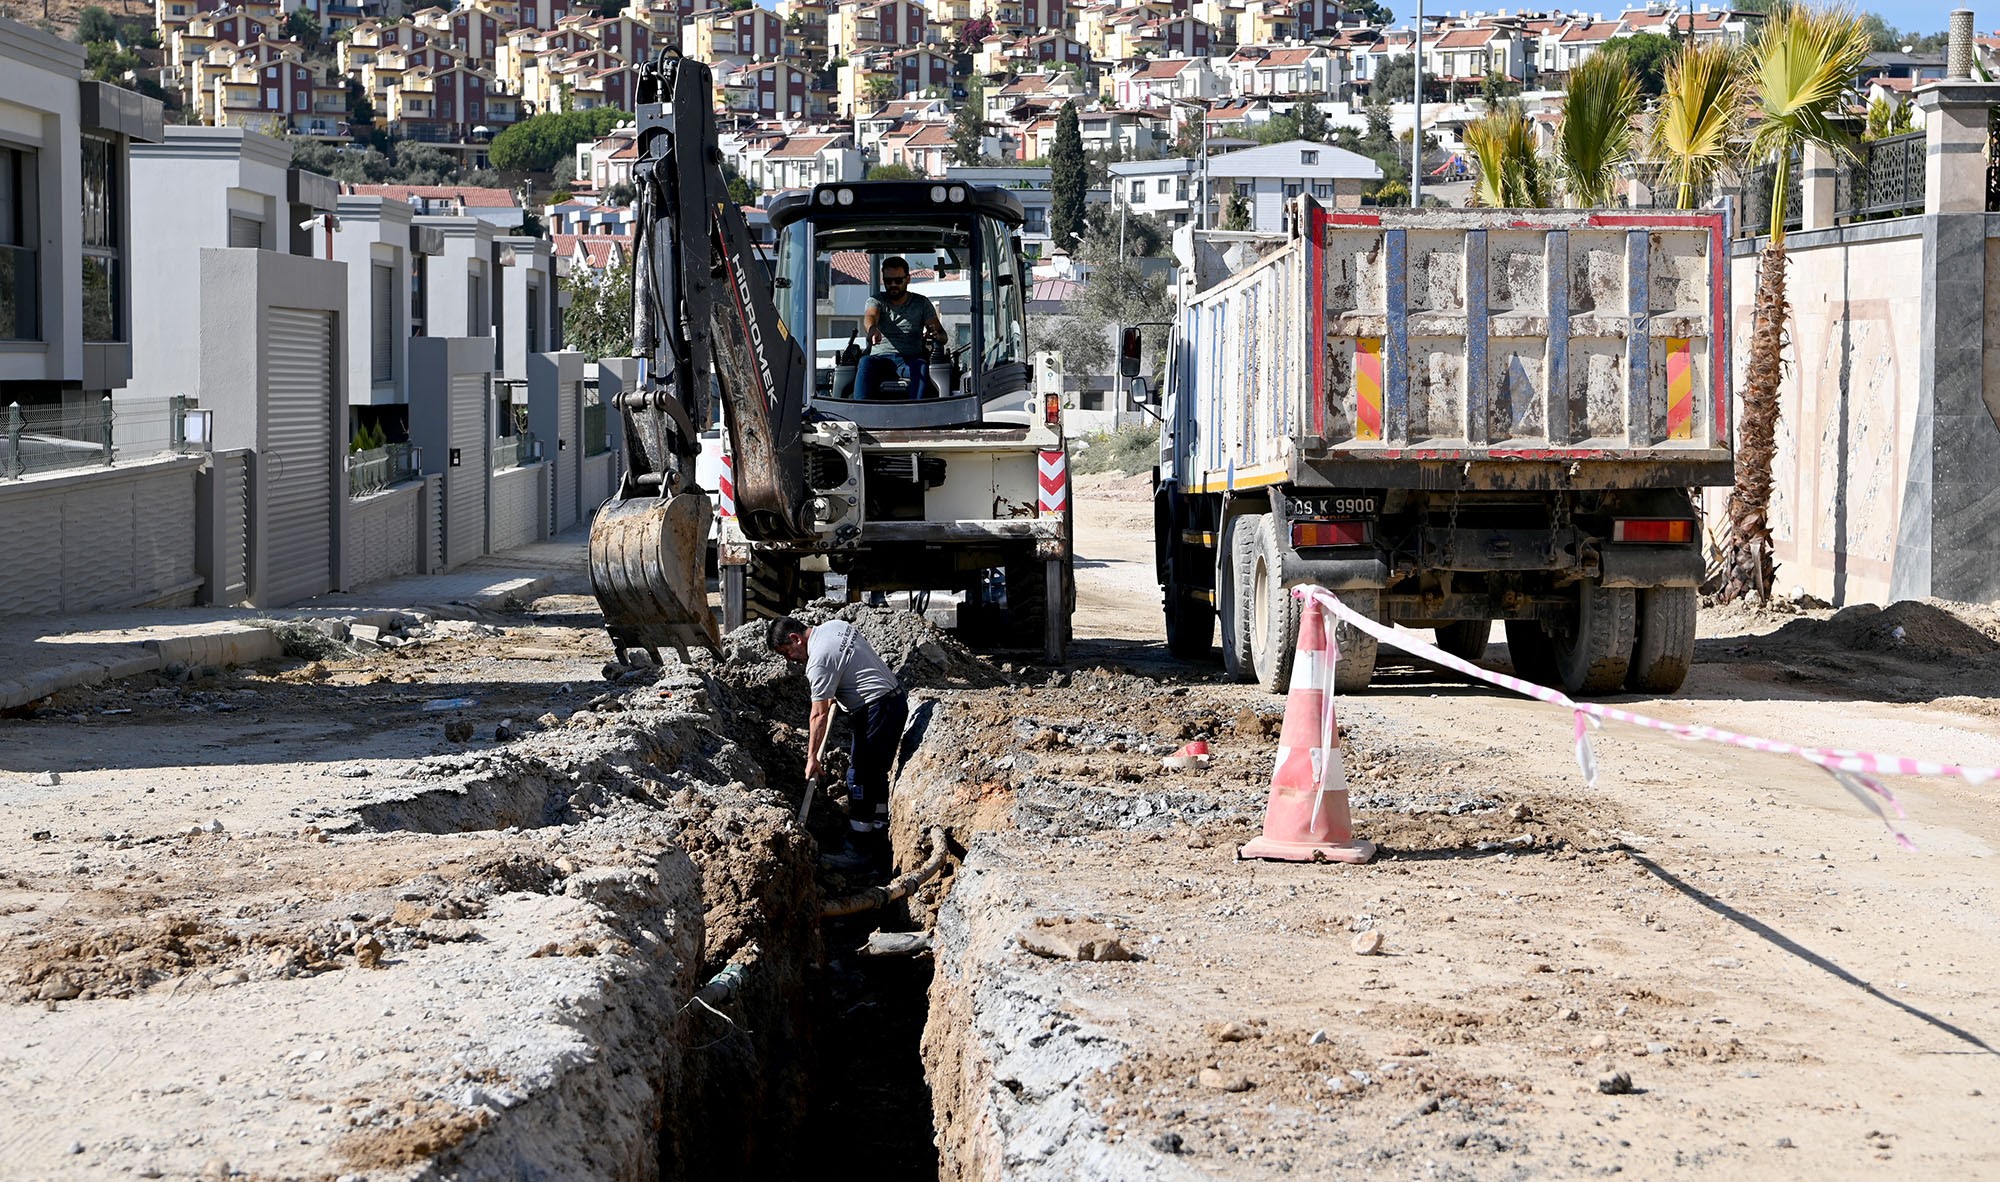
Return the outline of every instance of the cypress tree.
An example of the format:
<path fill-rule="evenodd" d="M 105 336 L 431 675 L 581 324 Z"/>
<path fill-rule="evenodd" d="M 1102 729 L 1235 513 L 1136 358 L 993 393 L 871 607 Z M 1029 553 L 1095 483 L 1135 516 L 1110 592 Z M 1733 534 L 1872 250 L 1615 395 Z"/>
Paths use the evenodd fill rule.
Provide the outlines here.
<path fill-rule="evenodd" d="M 1058 116 L 1055 140 L 1050 154 L 1052 201 L 1050 226 L 1054 246 L 1068 250 L 1073 249 L 1083 228 L 1086 189 L 1088 184 L 1087 169 L 1077 113 L 1073 102 L 1065 102 Z"/>

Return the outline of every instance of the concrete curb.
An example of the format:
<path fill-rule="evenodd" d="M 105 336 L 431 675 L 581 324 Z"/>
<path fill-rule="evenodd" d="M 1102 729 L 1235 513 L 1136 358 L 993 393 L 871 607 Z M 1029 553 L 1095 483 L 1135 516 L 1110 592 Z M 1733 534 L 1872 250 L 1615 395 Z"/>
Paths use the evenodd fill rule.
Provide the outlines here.
<path fill-rule="evenodd" d="M 218 665 L 244 664 L 282 656 L 282 647 L 276 635 L 268 629 L 243 627 L 142 641 L 138 651 L 127 651 L 32 671 L 16 678 L 0 681 L 0 710 L 14 709 L 42 699 L 66 689 L 97 684 L 157 670 L 174 663 Z"/>
<path fill-rule="evenodd" d="M 161 666 L 173 664 L 229 666 L 276 658 L 283 655 L 282 645 L 274 632 L 265 628 L 240 627 L 146 641 L 142 645 L 156 655 Z"/>
<path fill-rule="evenodd" d="M 484 610 L 499 611 L 506 609 L 510 601 L 517 604 L 525 604 L 547 592 L 556 583 L 553 574 L 518 578 L 493 584 L 477 595 L 465 597 L 461 602 Z"/>

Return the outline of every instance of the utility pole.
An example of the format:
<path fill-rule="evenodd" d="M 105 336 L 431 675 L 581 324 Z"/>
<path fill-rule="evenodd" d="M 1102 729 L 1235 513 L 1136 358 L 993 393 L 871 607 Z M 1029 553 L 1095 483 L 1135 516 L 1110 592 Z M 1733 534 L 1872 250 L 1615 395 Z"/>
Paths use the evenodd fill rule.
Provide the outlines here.
<path fill-rule="evenodd" d="M 1412 166 L 1410 190 L 1410 204 L 1413 209 L 1421 207 L 1422 189 L 1421 125 L 1422 93 L 1423 2 L 1417 0 L 1413 62 L 1413 89 Z"/>

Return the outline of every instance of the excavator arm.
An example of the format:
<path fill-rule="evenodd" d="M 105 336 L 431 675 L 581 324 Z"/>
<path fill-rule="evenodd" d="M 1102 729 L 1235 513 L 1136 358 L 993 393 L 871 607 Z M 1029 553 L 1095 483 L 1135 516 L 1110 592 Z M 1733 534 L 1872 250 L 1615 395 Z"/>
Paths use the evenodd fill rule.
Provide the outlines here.
<path fill-rule="evenodd" d="M 694 479 L 701 429 L 709 421 L 711 389 L 722 400 L 731 447 L 737 514 L 746 535 L 761 540 L 807 540 L 812 534 L 801 440 L 806 357 L 779 319 L 767 273 L 757 257 L 741 212 L 728 195 L 717 142 L 711 73 L 705 64 L 666 50 L 640 67 L 633 281 L 633 354 L 641 363 L 637 382 L 619 398 L 627 466 L 618 494 L 599 510 L 591 529 L 590 564 L 593 587 L 618 652 L 672 646 L 685 657 L 688 644 L 720 648 L 714 617 L 708 608 L 703 560 L 712 507 Z"/>

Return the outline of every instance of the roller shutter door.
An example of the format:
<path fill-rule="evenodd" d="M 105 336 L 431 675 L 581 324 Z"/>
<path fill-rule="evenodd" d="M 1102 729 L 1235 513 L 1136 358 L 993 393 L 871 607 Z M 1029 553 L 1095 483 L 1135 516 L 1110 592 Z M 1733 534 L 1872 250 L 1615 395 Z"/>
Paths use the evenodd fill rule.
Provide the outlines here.
<path fill-rule="evenodd" d="M 488 517 L 486 503 L 491 477 L 491 461 L 487 451 L 489 400 L 485 373 L 457 373 L 451 381 L 451 448 L 459 454 L 458 466 L 446 469 L 446 497 L 447 507 L 445 537 L 446 566 L 453 568 L 486 554 Z"/>
<path fill-rule="evenodd" d="M 267 510 L 263 515 L 264 587 L 259 606 L 280 606 L 332 590 L 332 344 L 330 312 L 272 308 L 268 318 Z"/>

